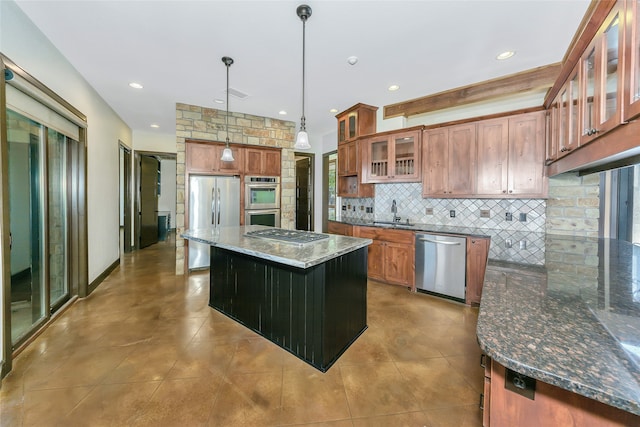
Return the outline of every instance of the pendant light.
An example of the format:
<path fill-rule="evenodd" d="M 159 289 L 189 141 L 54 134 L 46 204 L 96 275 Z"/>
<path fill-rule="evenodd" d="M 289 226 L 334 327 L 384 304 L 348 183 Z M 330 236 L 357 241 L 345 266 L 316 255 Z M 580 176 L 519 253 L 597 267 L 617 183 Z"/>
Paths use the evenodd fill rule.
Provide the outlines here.
<path fill-rule="evenodd" d="M 306 21 L 311 16 L 312 12 L 311 8 L 307 5 L 299 5 L 296 11 L 303 24 L 302 53 L 302 113 L 299 132 L 298 132 L 294 146 L 295 149 L 307 149 L 311 148 L 306 130 L 306 120 L 304 111 L 305 89 L 305 39 Z"/>
<path fill-rule="evenodd" d="M 233 162 L 234 158 L 230 146 L 229 132 L 228 127 L 229 105 L 229 68 L 234 62 L 232 58 L 226 56 L 222 58 L 222 62 L 226 65 L 227 73 L 227 79 L 226 102 L 226 144 L 222 154 L 221 161 L 229 162 Z"/>

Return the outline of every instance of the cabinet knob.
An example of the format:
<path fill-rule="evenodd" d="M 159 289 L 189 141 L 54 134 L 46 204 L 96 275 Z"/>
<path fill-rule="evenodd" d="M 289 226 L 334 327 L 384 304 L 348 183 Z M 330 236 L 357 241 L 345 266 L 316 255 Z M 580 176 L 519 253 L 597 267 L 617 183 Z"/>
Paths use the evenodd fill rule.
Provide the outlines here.
<path fill-rule="evenodd" d="M 509 193 L 513 193 L 513 190 L 509 190 Z"/>
<path fill-rule="evenodd" d="M 504 190 L 503 189 L 502 193 L 506 193 L 508 191 Z"/>

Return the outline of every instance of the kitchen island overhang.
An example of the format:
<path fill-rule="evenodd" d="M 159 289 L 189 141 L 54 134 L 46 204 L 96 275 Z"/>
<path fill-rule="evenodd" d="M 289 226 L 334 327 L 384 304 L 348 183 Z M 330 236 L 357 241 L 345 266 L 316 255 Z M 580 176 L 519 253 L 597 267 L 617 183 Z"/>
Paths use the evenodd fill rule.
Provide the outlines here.
<path fill-rule="evenodd" d="M 340 356 L 367 328 L 367 247 L 372 240 L 344 236 L 332 235 L 325 239 L 302 245 L 278 242 L 246 236 L 247 232 L 267 228 L 262 226 L 225 227 L 218 232 L 211 230 L 189 230 L 182 234 L 183 238 L 211 245 L 210 289 L 209 306 L 249 328 L 323 372 L 327 371 Z"/>

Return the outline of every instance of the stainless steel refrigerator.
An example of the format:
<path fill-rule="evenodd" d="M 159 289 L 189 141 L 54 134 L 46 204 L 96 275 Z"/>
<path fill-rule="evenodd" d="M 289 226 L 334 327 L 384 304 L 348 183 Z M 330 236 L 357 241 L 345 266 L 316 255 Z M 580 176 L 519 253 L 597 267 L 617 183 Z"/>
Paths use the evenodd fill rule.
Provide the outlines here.
<path fill-rule="evenodd" d="M 189 183 L 189 229 L 218 229 L 224 226 L 238 226 L 240 222 L 240 178 L 229 176 L 190 176 Z M 188 269 L 200 269 L 209 267 L 210 261 L 210 245 L 189 241 L 189 254 Z"/>

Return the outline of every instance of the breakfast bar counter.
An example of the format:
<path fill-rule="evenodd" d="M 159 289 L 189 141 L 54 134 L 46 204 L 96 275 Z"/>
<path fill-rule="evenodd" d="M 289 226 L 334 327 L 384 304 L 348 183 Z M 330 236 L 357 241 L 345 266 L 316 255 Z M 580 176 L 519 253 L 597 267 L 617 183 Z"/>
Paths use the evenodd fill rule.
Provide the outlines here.
<path fill-rule="evenodd" d="M 260 226 L 223 227 L 219 230 L 188 230 L 182 234 L 183 238 L 211 245 L 210 262 L 210 306 L 256 332 L 325 373 L 367 327 L 367 247 L 372 240 L 343 236 L 291 231 Z"/>

